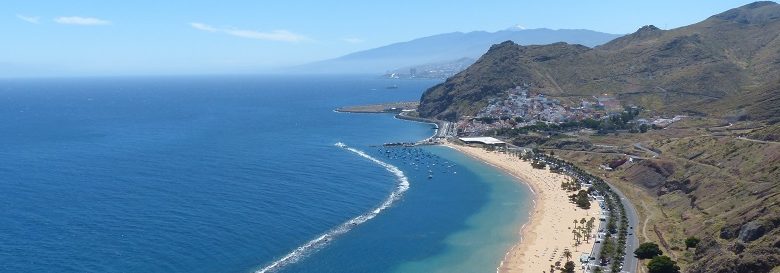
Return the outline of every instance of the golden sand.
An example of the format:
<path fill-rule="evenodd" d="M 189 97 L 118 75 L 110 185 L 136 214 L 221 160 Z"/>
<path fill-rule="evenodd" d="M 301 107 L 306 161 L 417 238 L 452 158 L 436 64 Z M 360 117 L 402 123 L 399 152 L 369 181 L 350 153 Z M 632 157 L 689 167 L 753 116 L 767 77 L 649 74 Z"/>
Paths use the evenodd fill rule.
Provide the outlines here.
<path fill-rule="evenodd" d="M 569 249 L 572 254 L 572 259 L 577 264 L 578 272 L 581 265 L 578 259 L 583 252 L 591 252 L 594 243 L 593 236 L 597 231 L 597 227 L 593 229 L 590 242 L 586 243 L 582 240 L 580 246 L 575 246 L 574 236 L 572 232 L 574 225 L 573 221 L 584 218 L 587 220 L 593 217 L 599 218 L 600 212 L 599 206 L 593 202 L 590 209 L 584 210 L 569 202 L 568 193 L 561 188 L 561 184 L 569 179 L 566 175 L 552 173 L 548 170 L 534 169 L 531 164 L 516 157 L 505 153 L 488 151 L 480 148 L 462 146 L 448 143 L 444 145 L 462 152 L 472 157 L 502 169 L 509 174 L 528 184 L 533 189 L 534 204 L 529 223 L 520 228 L 521 240 L 511 248 L 498 268 L 498 272 L 529 272 L 538 273 L 550 271 L 550 266 L 559 261 L 561 266 L 567 262 L 563 255 L 565 249 Z"/>

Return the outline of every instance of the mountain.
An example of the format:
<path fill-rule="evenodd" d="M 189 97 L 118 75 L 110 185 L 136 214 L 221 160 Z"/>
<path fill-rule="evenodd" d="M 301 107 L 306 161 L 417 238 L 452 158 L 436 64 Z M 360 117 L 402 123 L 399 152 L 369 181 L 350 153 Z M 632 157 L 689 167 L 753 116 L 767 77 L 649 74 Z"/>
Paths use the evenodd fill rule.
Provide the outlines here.
<path fill-rule="evenodd" d="M 699 23 L 671 30 L 663 30 L 650 25 L 594 48 L 566 43 L 524 46 L 508 41 L 493 46 L 474 65 L 423 93 L 419 110 L 422 116 L 453 120 L 461 116 L 475 114 L 491 98 L 503 95 L 507 89 L 527 83 L 531 91 L 576 102 L 579 98 L 608 93 L 626 103 L 639 105 L 661 113 L 687 113 L 691 115 L 744 115 L 760 118 L 776 117 L 776 106 L 766 106 L 767 93 L 777 94 L 777 76 L 780 71 L 780 5 L 773 2 L 757 2 L 710 17 Z"/>
<path fill-rule="evenodd" d="M 615 38 L 620 35 L 603 33 L 594 31 L 565 29 L 560 30 L 542 29 L 510 29 L 496 32 L 477 31 L 465 33 L 457 32 L 436 35 L 353 53 L 338 58 L 307 64 L 289 69 L 291 72 L 314 73 L 382 73 L 395 69 L 433 63 L 438 63 L 454 61 L 464 58 L 470 58 L 475 59 L 484 54 L 491 45 L 503 41 L 510 40 L 520 44 L 528 45 L 535 44 L 545 44 L 562 41 L 590 46 L 597 46 Z"/>
<path fill-rule="evenodd" d="M 423 117 L 456 120 L 479 113 L 492 99 L 504 97 L 508 89 L 520 86 L 571 105 L 585 98 L 607 94 L 623 103 L 641 105 L 643 117 L 684 114 L 689 116 L 665 128 L 641 133 L 619 132 L 604 134 L 590 134 L 586 132 L 536 131 L 499 136 L 514 144 L 533 147 L 571 162 L 608 181 L 625 193 L 639 212 L 642 224 L 631 228 L 642 241 L 655 242 L 688 273 L 780 273 L 780 116 L 780 5 L 773 2 L 756 2 L 715 15 L 695 24 L 670 30 L 663 30 L 650 25 L 594 48 L 564 43 L 524 46 L 508 41 L 493 46 L 469 68 L 424 92 L 417 112 Z M 693 236 L 701 242 L 691 248 L 685 241 Z M 618 167 L 607 170 L 602 167 L 619 161 Z"/>

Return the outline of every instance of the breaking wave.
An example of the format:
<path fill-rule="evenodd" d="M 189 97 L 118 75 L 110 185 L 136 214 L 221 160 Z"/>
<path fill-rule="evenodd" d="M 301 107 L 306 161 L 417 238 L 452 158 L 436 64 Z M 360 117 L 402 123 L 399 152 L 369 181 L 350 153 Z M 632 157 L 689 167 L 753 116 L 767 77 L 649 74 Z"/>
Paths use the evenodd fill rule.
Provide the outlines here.
<path fill-rule="evenodd" d="M 275 271 L 285 266 L 299 261 L 307 255 L 323 247 L 336 237 L 349 231 L 355 227 L 372 219 L 399 199 L 409 189 L 410 185 L 409 180 L 401 170 L 395 166 L 373 157 L 358 149 L 352 148 L 341 142 L 333 145 L 345 149 L 371 161 L 383 167 L 389 172 L 395 175 L 398 181 L 398 185 L 381 204 L 372 210 L 349 220 L 320 236 L 300 246 L 288 254 L 259 270 L 254 273 L 266 273 Z"/>

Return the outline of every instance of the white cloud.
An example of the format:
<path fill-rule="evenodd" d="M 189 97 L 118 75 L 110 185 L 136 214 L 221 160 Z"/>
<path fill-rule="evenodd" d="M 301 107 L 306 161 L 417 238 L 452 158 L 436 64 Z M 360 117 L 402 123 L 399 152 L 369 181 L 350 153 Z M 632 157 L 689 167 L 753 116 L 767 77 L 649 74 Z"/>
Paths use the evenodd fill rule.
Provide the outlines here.
<path fill-rule="evenodd" d="M 211 32 L 216 32 L 219 30 L 211 26 L 205 24 L 193 22 L 194 23 L 190 23 L 190 27 L 191 26 L 196 29 Z"/>
<path fill-rule="evenodd" d="M 112 23 L 106 20 L 90 17 L 68 16 L 58 17 L 54 19 L 55 22 L 60 24 L 79 25 L 89 26 L 98 25 L 108 25 Z"/>
<path fill-rule="evenodd" d="M 355 44 L 359 43 L 363 43 L 364 41 L 363 39 L 352 37 L 348 38 L 341 39 L 345 42 Z"/>
<path fill-rule="evenodd" d="M 231 35 L 247 38 L 265 40 L 275 41 L 294 42 L 298 42 L 303 41 L 308 39 L 301 35 L 290 32 L 286 30 L 276 30 L 269 32 L 262 32 L 247 30 L 234 29 L 232 30 L 226 30 L 225 32 Z"/>
<path fill-rule="evenodd" d="M 29 23 L 38 24 L 40 23 L 40 17 L 36 16 L 28 16 L 17 14 L 17 18 L 27 22 Z"/>
<path fill-rule="evenodd" d="M 218 28 L 202 23 L 192 22 L 190 26 L 201 31 L 214 32 L 219 32 L 238 37 L 253 39 L 272 41 L 291 42 L 300 42 L 310 40 L 306 37 L 286 30 L 276 30 L 268 32 L 262 32 L 258 31 L 228 28 Z"/>

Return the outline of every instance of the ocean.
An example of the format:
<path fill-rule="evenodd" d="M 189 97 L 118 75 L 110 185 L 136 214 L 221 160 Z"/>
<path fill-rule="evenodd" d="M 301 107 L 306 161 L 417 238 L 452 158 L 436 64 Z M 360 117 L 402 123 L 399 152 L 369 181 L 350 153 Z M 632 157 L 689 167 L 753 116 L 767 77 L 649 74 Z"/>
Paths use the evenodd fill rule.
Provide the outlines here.
<path fill-rule="evenodd" d="M 507 249 L 518 240 L 519 226 L 526 221 L 531 202 L 528 188 L 499 171 L 445 147 L 383 148 L 381 143 L 422 140 L 434 133 L 433 125 L 399 120 L 388 114 L 353 114 L 333 112 L 339 106 L 419 99 L 425 89 L 439 82 L 431 80 L 394 80 L 358 75 L 338 76 L 245 76 L 0 79 L 0 272 L 494 272 Z"/>

